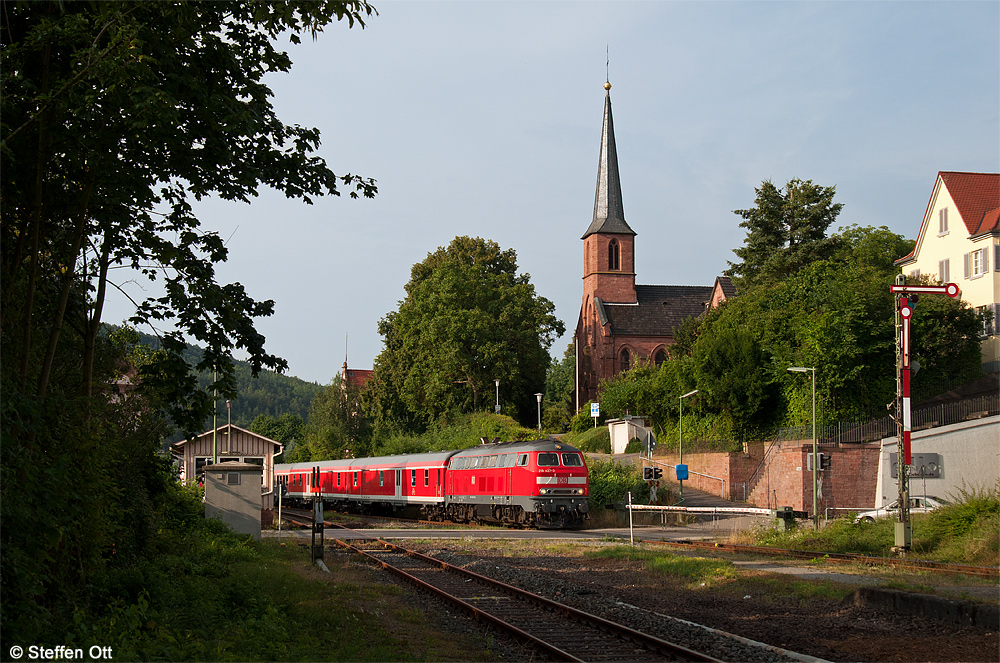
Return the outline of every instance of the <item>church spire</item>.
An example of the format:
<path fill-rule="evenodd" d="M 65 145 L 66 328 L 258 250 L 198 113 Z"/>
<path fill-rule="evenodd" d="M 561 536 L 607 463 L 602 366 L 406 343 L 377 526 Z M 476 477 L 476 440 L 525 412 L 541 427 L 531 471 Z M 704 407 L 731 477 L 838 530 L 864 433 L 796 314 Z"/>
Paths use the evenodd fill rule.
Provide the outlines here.
<path fill-rule="evenodd" d="M 596 233 L 619 234 L 636 234 L 627 224 L 624 217 L 621 188 L 613 125 L 610 95 L 611 83 L 605 82 L 606 95 L 597 184 L 593 220 L 582 239 Z"/>

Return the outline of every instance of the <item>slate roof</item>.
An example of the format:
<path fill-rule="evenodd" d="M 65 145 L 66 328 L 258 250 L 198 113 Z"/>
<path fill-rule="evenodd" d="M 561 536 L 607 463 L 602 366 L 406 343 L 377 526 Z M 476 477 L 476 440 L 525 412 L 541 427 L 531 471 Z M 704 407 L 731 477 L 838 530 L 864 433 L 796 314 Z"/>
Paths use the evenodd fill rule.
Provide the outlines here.
<path fill-rule="evenodd" d="M 604 315 L 611 324 L 611 331 L 613 335 L 650 336 L 661 336 L 672 335 L 673 331 L 688 317 L 701 315 L 706 309 L 713 292 L 713 286 L 636 285 L 637 304 L 621 304 L 602 302 Z"/>
<path fill-rule="evenodd" d="M 624 216 L 621 187 L 612 116 L 610 96 L 610 83 L 605 83 L 606 95 L 597 184 L 593 220 L 581 240 L 595 233 L 637 235 L 626 223 Z"/>
<path fill-rule="evenodd" d="M 733 298 L 736 294 L 736 288 L 729 276 L 719 276 L 716 280 L 722 292 L 726 299 Z"/>

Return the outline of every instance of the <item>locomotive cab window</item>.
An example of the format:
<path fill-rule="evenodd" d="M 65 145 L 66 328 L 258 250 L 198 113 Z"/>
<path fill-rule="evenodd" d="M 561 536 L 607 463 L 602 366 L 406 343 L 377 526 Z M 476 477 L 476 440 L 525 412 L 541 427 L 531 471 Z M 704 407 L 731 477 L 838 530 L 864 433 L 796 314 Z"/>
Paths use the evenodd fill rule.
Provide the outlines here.
<path fill-rule="evenodd" d="M 519 456 L 517 464 L 519 466 L 527 466 L 528 462 L 528 453 L 524 453 Z"/>
<path fill-rule="evenodd" d="M 581 467 L 583 464 L 579 454 L 575 453 L 565 453 L 565 451 L 562 455 L 562 465 L 569 467 Z"/>
<path fill-rule="evenodd" d="M 559 465 L 559 457 L 557 453 L 549 452 L 539 452 L 537 458 L 537 465 L 540 467 L 551 467 Z"/>

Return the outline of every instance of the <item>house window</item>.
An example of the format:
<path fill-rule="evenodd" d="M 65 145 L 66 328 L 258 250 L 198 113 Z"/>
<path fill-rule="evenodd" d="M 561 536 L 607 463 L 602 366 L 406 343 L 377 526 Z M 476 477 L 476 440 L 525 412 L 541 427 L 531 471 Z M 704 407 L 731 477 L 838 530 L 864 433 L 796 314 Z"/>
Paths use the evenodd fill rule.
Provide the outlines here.
<path fill-rule="evenodd" d="M 914 279 L 918 279 L 920 276 L 920 270 L 918 269 L 910 272 L 909 276 Z"/>
<path fill-rule="evenodd" d="M 977 278 L 982 276 L 989 271 L 989 254 L 988 247 L 983 248 L 964 255 L 965 278 Z"/>
<path fill-rule="evenodd" d="M 948 283 L 950 280 L 950 259 L 946 259 L 939 261 L 939 272 L 938 276 L 941 283 Z"/>
<path fill-rule="evenodd" d="M 666 360 L 666 355 L 665 351 L 661 349 L 655 354 L 654 361 L 655 366 L 660 367 Z"/>
<path fill-rule="evenodd" d="M 623 349 L 620 354 L 620 367 L 622 372 L 628 371 L 630 367 L 630 355 L 628 349 Z"/>
<path fill-rule="evenodd" d="M 612 239 L 608 247 L 608 269 L 616 271 L 620 269 L 620 246 L 616 239 Z"/>
<path fill-rule="evenodd" d="M 241 481 L 241 473 L 227 473 L 227 485 L 240 485 Z"/>
<path fill-rule="evenodd" d="M 939 230 L 938 235 L 940 236 L 947 235 L 949 231 L 948 226 L 948 208 L 942 208 L 939 212 Z"/>

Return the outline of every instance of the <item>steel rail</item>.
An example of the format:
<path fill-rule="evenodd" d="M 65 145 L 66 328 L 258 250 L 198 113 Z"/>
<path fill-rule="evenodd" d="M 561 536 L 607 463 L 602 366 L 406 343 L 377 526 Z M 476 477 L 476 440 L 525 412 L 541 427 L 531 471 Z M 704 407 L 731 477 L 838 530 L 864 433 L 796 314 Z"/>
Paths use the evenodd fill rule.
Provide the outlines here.
<path fill-rule="evenodd" d="M 672 661 L 718 661 L 711 657 L 537 595 L 415 551 L 404 548 L 378 538 L 375 543 L 386 550 L 455 575 L 474 580 L 490 588 L 499 589 L 507 594 L 530 604 L 562 615 L 576 623 L 588 625 L 604 634 L 612 636 L 626 646 L 636 646 Z M 593 660 L 584 658 L 562 646 L 558 646 L 500 617 L 474 605 L 468 600 L 454 595 L 425 581 L 377 556 L 341 540 L 335 540 L 337 544 L 346 549 L 356 552 L 373 561 L 381 567 L 391 571 L 469 612 L 476 618 L 485 620 L 531 642 L 558 660 L 579 661 Z M 586 650 L 588 640 L 581 632 L 574 632 L 574 640 Z M 566 635 L 565 629 L 557 627 L 549 629 L 552 634 Z M 507 610 L 511 614 L 518 614 L 523 618 L 524 608 L 520 607 L 515 611 Z"/>

